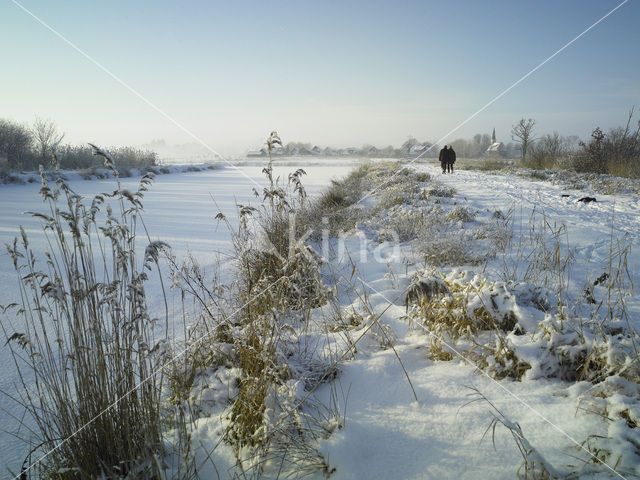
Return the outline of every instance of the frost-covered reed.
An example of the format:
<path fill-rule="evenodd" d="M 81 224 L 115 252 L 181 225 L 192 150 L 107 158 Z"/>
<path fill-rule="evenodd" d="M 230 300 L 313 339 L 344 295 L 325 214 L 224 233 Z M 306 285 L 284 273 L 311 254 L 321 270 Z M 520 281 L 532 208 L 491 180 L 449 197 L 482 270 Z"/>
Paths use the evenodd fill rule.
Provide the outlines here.
<path fill-rule="evenodd" d="M 14 304 L 16 320 L 13 326 L 2 323 L 21 382 L 18 401 L 35 422 L 34 447 L 22 468 L 21 477 L 80 478 L 160 477 L 166 469 L 164 461 L 168 446 L 167 424 L 175 425 L 175 416 L 163 408 L 163 348 L 165 337 L 157 338 L 154 327 L 160 320 L 150 316 L 145 290 L 148 273 L 158 269 L 158 253 L 167 246 L 160 242 L 150 242 L 142 258 L 135 241 L 144 230 L 142 219 L 142 197 L 153 178 L 150 174 L 143 176 L 136 191 L 124 190 L 109 154 L 94 147 L 114 176 L 116 190 L 97 195 L 88 203 L 72 190 L 63 177 L 50 183 L 43 171 L 40 193 L 48 210 L 30 213 L 40 220 L 48 247 L 43 259 L 37 257 L 24 230 L 7 248 L 16 271 L 21 297 L 19 304 Z"/>

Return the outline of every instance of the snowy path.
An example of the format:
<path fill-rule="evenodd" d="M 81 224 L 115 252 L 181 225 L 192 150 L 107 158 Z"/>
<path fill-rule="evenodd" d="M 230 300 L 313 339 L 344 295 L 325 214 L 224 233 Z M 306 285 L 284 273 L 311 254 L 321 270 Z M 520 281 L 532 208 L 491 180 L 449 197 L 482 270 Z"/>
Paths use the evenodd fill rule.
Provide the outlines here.
<path fill-rule="evenodd" d="M 438 167 L 418 165 L 417 169 L 425 169 L 439 181 L 453 187 L 471 208 L 493 212 L 498 209 L 505 213 L 511 208 L 515 238 L 529 238 L 533 223 L 540 224 L 543 217 L 555 228 L 563 224 L 567 227 L 561 241 L 564 247 L 569 246 L 574 257 L 570 272 L 570 280 L 574 288 L 584 289 L 586 284 L 593 281 L 609 269 L 609 260 L 612 253 L 623 247 L 629 247 L 627 260 L 628 270 L 633 285 L 640 285 L 640 228 L 640 199 L 637 195 L 627 194 L 605 195 L 583 190 L 572 190 L 549 182 L 508 174 L 488 174 L 478 171 L 458 170 L 452 175 L 443 175 Z M 627 306 L 633 317 L 640 318 L 640 302 L 630 301 Z M 583 203 L 577 200 L 586 196 L 597 198 L 597 202 Z M 532 224 L 533 214 L 537 217 Z"/>
<path fill-rule="evenodd" d="M 524 225 L 534 209 L 539 213 L 544 212 L 550 221 L 567 225 L 570 244 L 580 250 L 586 250 L 586 260 L 590 260 L 590 252 L 596 253 L 598 259 L 603 257 L 602 248 L 606 246 L 604 258 L 608 258 L 608 250 L 613 220 L 614 235 L 621 237 L 626 234 L 633 245 L 640 246 L 640 201 L 636 195 L 602 195 L 591 192 L 571 190 L 546 182 L 527 179 L 513 175 L 495 174 L 487 174 L 476 171 L 457 170 L 453 175 L 442 175 L 436 167 L 425 167 L 436 179 L 457 189 L 459 196 L 464 196 L 474 208 L 505 211 L 512 206 Z M 596 197 L 597 202 L 583 203 L 576 200 L 586 196 Z"/>
<path fill-rule="evenodd" d="M 527 438 L 552 465 L 559 466 L 581 464 L 573 455 L 580 455 L 578 444 L 592 434 L 607 435 L 606 425 L 596 416 L 577 411 L 579 396 L 593 386 L 588 382 L 570 384 L 556 380 L 495 381 L 460 359 L 449 362 L 434 362 L 428 359 L 428 336 L 409 332 L 405 322 L 398 320 L 404 313 L 403 307 L 391 307 L 382 318 L 400 338 L 396 347 L 420 400 L 415 401 L 405 375 L 392 351 L 368 351 L 346 365 L 340 379 L 343 390 L 349 391 L 345 429 L 335 434 L 326 442 L 323 451 L 336 469 L 335 479 L 438 478 L 484 478 L 513 479 L 522 459 L 508 431 L 498 425 L 493 446 L 491 431 L 486 432 L 494 415 L 487 402 L 479 401 L 463 406 L 473 399 L 471 387 L 478 389 L 511 421 L 518 422 Z M 528 235 L 531 212 L 544 213 L 548 222 L 566 225 L 568 242 L 576 256 L 573 274 L 579 287 L 587 276 L 594 278 L 602 272 L 609 258 L 612 212 L 614 216 L 613 236 L 619 238 L 626 237 L 633 247 L 629 262 L 634 282 L 638 282 L 640 223 L 637 198 L 629 195 L 604 196 L 581 191 L 568 191 L 559 186 L 511 175 L 491 175 L 474 171 L 458 171 L 453 175 L 441 175 L 439 167 L 421 164 L 415 167 L 429 173 L 439 181 L 455 188 L 458 193 L 455 200 L 477 210 L 506 212 L 512 207 L 516 234 Z M 362 275 L 368 286 L 371 303 L 379 313 L 402 292 L 402 285 L 394 284 L 385 274 L 388 268 L 360 265 Z M 597 197 L 598 202 L 589 204 L 578 203 L 577 199 L 587 195 Z M 396 273 L 404 274 L 404 266 L 395 264 Z M 638 312 L 637 303 L 630 302 L 630 310 Z"/>

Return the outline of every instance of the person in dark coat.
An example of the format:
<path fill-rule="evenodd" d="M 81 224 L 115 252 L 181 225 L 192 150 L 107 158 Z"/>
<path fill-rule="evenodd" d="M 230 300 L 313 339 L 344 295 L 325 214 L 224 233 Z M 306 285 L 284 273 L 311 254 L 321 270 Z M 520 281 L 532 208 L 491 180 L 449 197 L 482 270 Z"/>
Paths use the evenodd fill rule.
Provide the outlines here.
<path fill-rule="evenodd" d="M 442 172 L 446 173 L 447 160 L 448 152 L 446 144 L 440 151 L 439 154 L 439 160 L 441 164 Z"/>
<path fill-rule="evenodd" d="M 456 154 L 452 147 L 450 145 L 449 148 L 447 152 L 447 169 L 448 173 L 453 173 L 453 166 L 456 161 Z"/>

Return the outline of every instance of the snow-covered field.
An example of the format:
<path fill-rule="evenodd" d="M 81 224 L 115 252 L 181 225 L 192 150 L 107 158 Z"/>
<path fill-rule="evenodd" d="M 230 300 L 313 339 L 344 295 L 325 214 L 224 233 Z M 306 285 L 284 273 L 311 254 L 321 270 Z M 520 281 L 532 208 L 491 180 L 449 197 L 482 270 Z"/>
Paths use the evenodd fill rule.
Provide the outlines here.
<path fill-rule="evenodd" d="M 345 251 L 331 256 L 334 270 L 353 280 L 355 295 L 338 292 L 341 308 L 351 308 L 363 318 L 348 334 L 355 338 L 362 334 L 356 354 L 340 363 L 340 372 L 332 386 L 323 383 L 315 393 L 319 401 L 339 412 L 338 426 L 314 446 L 326 461 L 326 472 L 314 471 L 312 478 L 360 479 L 421 478 L 513 478 L 523 460 L 509 430 L 501 425 L 491 429 L 495 414 L 509 425 L 518 424 L 530 445 L 552 466 L 562 472 L 589 459 L 583 443 L 592 435 L 611 438 L 605 445 L 612 453 L 590 474 L 583 469 L 583 478 L 638 478 L 640 438 L 633 420 L 640 418 L 638 386 L 616 376 L 605 386 L 592 382 L 546 378 L 545 372 L 558 370 L 563 366 L 546 360 L 541 352 L 553 348 L 559 336 L 541 337 L 535 326 L 558 321 L 533 306 L 532 295 L 546 301 L 559 286 L 571 315 L 593 313 L 593 306 L 583 300 L 586 287 L 605 312 L 610 291 L 592 285 L 603 273 L 612 271 L 610 260 L 626 255 L 626 272 L 620 290 L 629 322 L 610 322 L 627 330 L 640 327 L 640 303 L 627 287 L 640 281 L 640 224 L 637 194 L 602 195 L 591 191 L 577 191 L 522 176 L 464 171 L 444 176 L 436 166 L 421 164 L 411 166 L 454 190 L 427 193 L 423 201 L 400 202 L 364 217 L 344 239 Z M 227 230 L 213 219 L 220 209 L 233 220 L 234 203 L 255 202 L 251 182 L 237 171 L 227 167 L 207 172 L 161 175 L 144 198 L 145 221 L 152 237 L 168 242 L 180 257 L 190 252 L 206 268 L 221 262 L 224 275 L 230 274 L 230 242 Z M 505 335 L 517 354 L 531 365 L 520 381 L 507 377 L 497 380 L 499 367 L 477 364 L 473 357 L 457 355 L 470 349 L 464 342 L 446 349 L 451 361 L 435 361 L 430 354 L 431 334 L 405 313 L 404 294 L 417 273 L 425 278 L 439 274 L 450 286 L 473 287 L 469 300 L 498 298 L 494 310 L 500 315 L 515 311 L 524 331 Z M 202 478 L 232 478 L 235 461 L 230 447 L 218 444 L 224 424 L 219 415 L 226 407 L 212 391 L 215 378 L 208 379 L 209 403 L 194 429 Z M 3 243 L 11 241 L 21 223 L 40 249 L 44 247 L 35 222 L 20 213 L 41 208 L 36 185 L 0 185 L 0 235 Z M 321 191 L 331 179 L 345 176 L 355 165 L 328 160 L 326 164 L 308 165 L 292 162 L 275 168 L 282 177 L 302 166 L 308 173 L 302 180 L 311 197 Z M 389 243 L 381 254 L 381 241 L 392 238 L 393 227 L 415 228 L 416 211 L 450 218 L 445 227 L 428 226 L 416 238 Z M 0 257 L 0 305 L 17 300 L 16 278 L 7 255 Z M 25 449 L 7 433 L 0 434 L 1 464 L 18 471 Z M 435 259 L 443 249 L 452 247 L 470 252 L 457 264 L 427 265 L 425 251 Z M 76 181 L 71 186 L 79 193 L 88 195 L 113 188 L 109 180 Z M 11 391 L 15 377 L 6 347 L 1 348 L 0 360 L 6 367 L 0 380 L 1 391 Z M 14 432 L 19 410 L 3 400 L 2 429 Z M 374 311 L 385 333 L 364 332 L 368 319 L 363 303 Z M 262 164 L 240 166 L 244 173 L 263 185 Z M 570 259 L 560 279 L 548 266 L 555 260 Z M 363 200 L 362 208 L 372 207 L 385 189 Z M 394 348 L 381 348 L 383 334 L 390 336 Z M 169 307 L 173 316 L 180 316 L 178 300 Z M 583 196 L 597 197 L 597 202 L 583 203 L 576 201 Z M 488 293 L 490 288 L 508 292 L 499 298 Z M 508 227 L 514 232 L 508 241 L 502 229 Z M 626 372 L 639 368 L 635 364 L 626 364 Z M 424 191 L 434 188 L 432 183 L 424 183 Z"/>

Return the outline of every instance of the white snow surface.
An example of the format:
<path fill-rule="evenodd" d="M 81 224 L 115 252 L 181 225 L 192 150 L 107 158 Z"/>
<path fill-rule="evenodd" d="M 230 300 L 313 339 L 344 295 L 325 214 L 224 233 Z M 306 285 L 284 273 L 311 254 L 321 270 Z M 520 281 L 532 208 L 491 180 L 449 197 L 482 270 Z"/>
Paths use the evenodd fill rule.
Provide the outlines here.
<path fill-rule="evenodd" d="M 495 412 L 486 400 L 478 400 L 478 391 L 504 415 L 504 421 L 519 425 L 529 444 L 550 464 L 562 471 L 567 465 L 579 465 L 587 455 L 578 446 L 591 435 L 612 436 L 624 426 L 578 408 L 582 401 L 597 402 L 592 382 L 568 382 L 530 372 L 520 382 L 508 378 L 498 381 L 459 356 L 448 362 L 429 360 L 429 334 L 407 325 L 402 297 L 413 275 L 425 269 L 408 243 L 401 244 L 401 256 L 386 262 L 372 261 L 378 243 L 369 240 L 362 255 L 361 238 L 377 236 L 364 221 L 346 243 L 356 263 L 358 280 L 374 310 L 397 338 L 394 349 L 382 349 L 370 335 L 358 347 L 357 356 L 342 363 L 336 383 L 342 419 L 332 434 L 317 445 L 335 479 L 402 479 L 477 478 L 512 479 L 523 461 L 509 431 L 499 424 L 493 432 L 490 428 Z M 640 281 L 640 224 L 637 194 L 602 195 L 595 192 L 567 190 L 558 185 L 510 174 L 458 170 L 452 175 L 441 175 L 439 166 L 421 164 L 410 166 L 457 190 L 448 207 L 465 207 L 476 213 L 475 224 L 490 223 L 495 211 L 511 212 L 515 237 L 529 234 L 531 218 L 544 218 L 550 225 L 567 226 L 561 242 L 575 256 L 567 292 L 576 301 L 588 282 L 592 282 L 606 270 L 614 238 L 629 245 L 628 268 L 634 285 Z M 213 219 L 220 210 L 233 219 L 235 203 L 255 202 L 251 190 L 255 186 L 236 170 L 227 167 L 206 172 L 160 175 L 144 197 L 145 221 L 153 239 L 169 243 L 180 257 L 190 252 L 205 268 L 221 262 L 223 275 L 230 275 L 230 243 L 227 231 Z M 199 419 L 193 436 L 199 445 L 200 478 L 233 478 L 234 457 L 229 446 L 217 446 L 224 423 L 220 416 L 225 397 L 211 385 L 232 385 L 233 372 L 218 373 L 201 392 L 204 407 L 209 406 L 209 415 Z M 38 184 L 0 186 L 0 241 L 10 243 L 21 223 L 36 245 L 40 234 L 35 221 L 20 212 L 39 209 Z M 346 175 L 353 165 L 327 160 L 312 166 L 290 161 L 276 169 L 283 179 L 297 168 L 305 168 L 304 184 L 312 197 L 333 179 Z M 523 251 L 508 258 L 500 255 L 480 266 L 466 265 L 442 267 L 439 271 L 449 279 L 482 276 L 490 281 L 501 282 L 505 263 L 516 269 L 525 269 L 524 258 L 530 251 Z M 638 387 L 616 377 L 610 383 L 621 392 L 608 398 L 607 411 L 638 411 Z M 0 433 L 0 465 L 18 471 L 26 449 L 7 433 Z M 18 301 L 15 275 L 7 255 L 0 256 L 0 305 Z M 72 186 L 77 192 L 88 196 L 111 188 L 111 180 L 73 181 Z M 14 433 L 20 409 L 3 400 L 0 428 Z M 6 347 L 1 347 L 0 360 L 6 366 L 0 377 L 0 390 L 11 391 L 15 378 Z M 640 327 L 640 301 L 634 296 L 626 299 L 629 316 L 635 328 Z M 264 185 L 260 163 L 240 166 L 245 174 Z M 537 324 L 539 311 L 518 303 L 522 318 Z M 586 478 L 626 478 L 602 466 Z M 328 405 L 332 393 L 326 383 L 315 394 Z M 639 464 L 616 466 L 629 474 L 640 476 Z M 342 304 L 363 313 L 358 299 L 341 299 Z M 176 299 L 169 309 L 179 324 L 179 303 Z M 335 258 L 336 268 L 352 271 L 346 260 Z M 576 200 L 587 195 L 596 197 L 598 202 L 583 204 Z M 521 346 L 530 349 L 532 361 L 540 360 L 534 346 Z M 498 309 L 511 309 L 508 298 Z M 152 303 L 159 303 L 159 296 L 148 295 Z M 310 478 L 324 478 L 319 470 Z"/>

